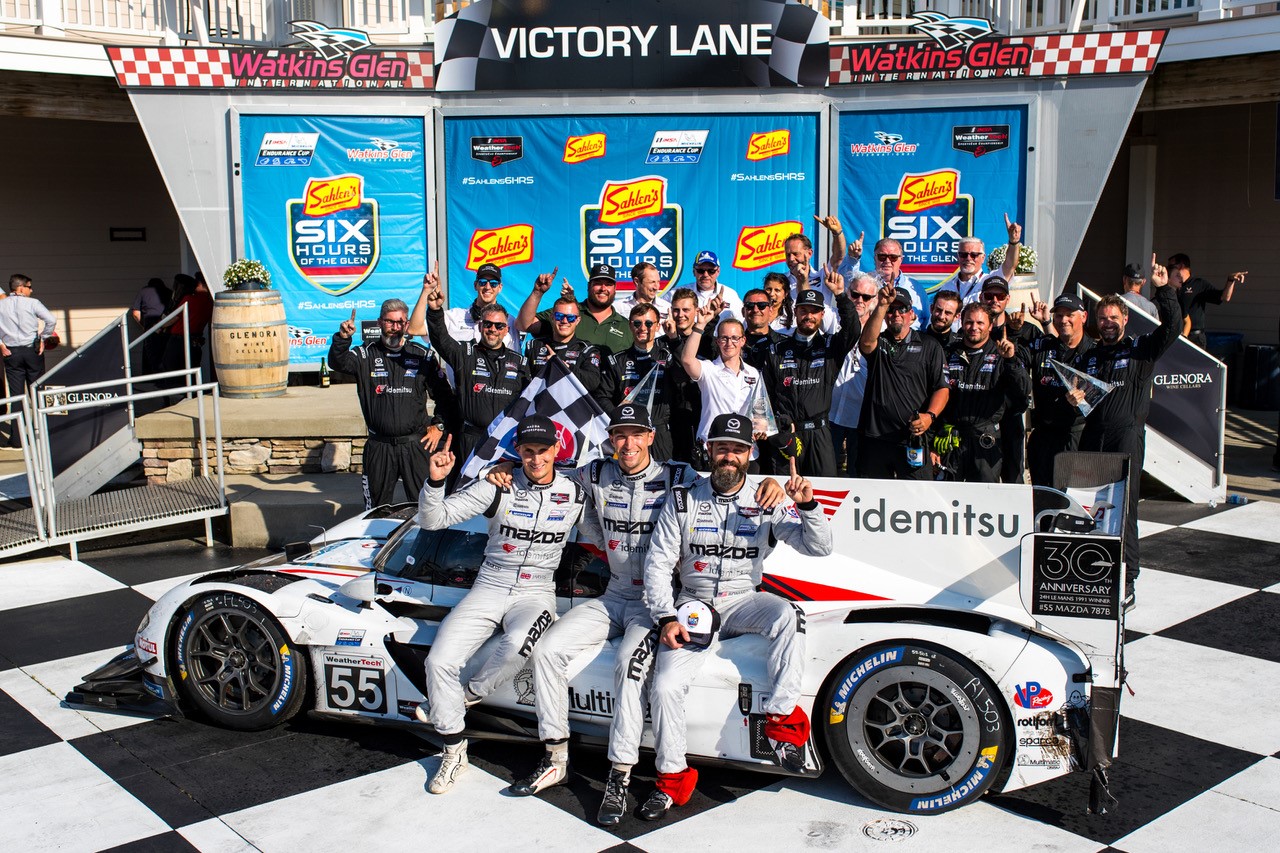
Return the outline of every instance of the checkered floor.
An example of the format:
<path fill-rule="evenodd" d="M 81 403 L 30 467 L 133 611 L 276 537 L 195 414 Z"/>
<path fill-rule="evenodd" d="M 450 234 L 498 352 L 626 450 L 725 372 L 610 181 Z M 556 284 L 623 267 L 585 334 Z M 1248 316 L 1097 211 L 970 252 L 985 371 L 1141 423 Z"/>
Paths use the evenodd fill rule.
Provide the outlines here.
<path fill-rule="evenodd" d="M 695 800 L 658 825 L 629 817 L 612 833 L 593 825 L 606 764 L 600 754 L 575 755 L 573 782 L 543 798 L 513 799 L 502 792 L 537 761 L 537 746 L 474 745 L 472 769 L 449 796 L 433 797 L 423 790 L 437 763 L 436 750 L 413 734 L 299 719 L 278 730 L 244 736 L 181 719 L 152 719 L 71 709 L 59 702 L 68 689 L 127 642 L 150 602 L 184 576 L 258 556 L 244 551 L 206 550 L 193 543 L 101 551 L 77 563 L 54 557 L 0 565 L 0 850 L 348 851 L 420 846 L 424 838 L 440 849 L 673 850 L 873 847 L 885 816 L 854 795 L 832 769 L 818 781 L 777 781 L 772 777 L 706 769 Z M 1120 760 L 1111 777 L 1121 807 L 1107 818 L 1086 815 L 1087 779 L 1077 775 L 932 818 L 909 818 L 915 834 L 899 842 L 903 849 L 1096 851 L 1269 850 L 1280 830 L 1280 592 L 1280 503 L 1210 509 L 1175 503 L 1142 503 L 1143 565 L 1127 652 L 1133 695 L 1124 697 Z M 653 777 L 638 776 L 632 790 L 646 796 Z"/>

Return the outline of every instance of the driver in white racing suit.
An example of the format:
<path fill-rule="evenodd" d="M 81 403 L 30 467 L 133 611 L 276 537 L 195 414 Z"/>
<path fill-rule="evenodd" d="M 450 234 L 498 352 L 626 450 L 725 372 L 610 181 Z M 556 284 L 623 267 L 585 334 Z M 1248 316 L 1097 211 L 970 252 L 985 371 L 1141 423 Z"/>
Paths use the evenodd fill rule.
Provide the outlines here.
<path fill-rule="evenodd" d="M 425 665 L 428 702 L 418 707 L 416 717 L 432 725 L 445 742 L 441 763 L 428 788 L 433 794 L 447 793 L 468 765 L 465 729 L 465 708 L 479 701 L 515 675 L 528 658 L 540 637 L 553 624 L 556 612 L 554 575 L 574 525 L 579 521 L 584 501 L 583 488 L 553 468 L 559 445 L 555 424 L 548 417 L 528 416 L 517 426 L 515 446 L 524 466 L 515 476 L 512 489 L 504 490 L 486 481 L 475 482 L 446 498 L 443 485 L 455 462 L 448 438 L 443 450 L 431 455 L 428 481 L 421 491 L 417 523 L 426 530 L 440 530 L 483 513 L 489 520 L 489 538 L 474 586 L 441 623 Z M 498 631 L 503 635 L 498 647 L 464 686 L 460 671 L 481 646 Z"/>
<path fill-rule="evenodd" d="M 603 595 L 570 610 L 538 642 L 531 656 L 540 737 L 547 746 L 542 761 L 531 775 L 511 785 L 510 792 L 520 797 L 534 794 L 567 781 L 569 722 L 569 663 L 585 653 L 595 653 L 609 639 L 622 636 L 616 660 L 614 678 L 614 709 L 607 752 L 612 765 L 597 819 L 601 825 L 616 826 L 625 812 L 630 774 L 639 757 L 639 746 L 644 727 L 643 688 L 655 654 L 656 636 L 643 595 L 644 564 L 654 520 L 673 487 L 691 485 L 698 475 L 688 464 L 676 462 L 655 462 L 650 454 L 656 431 L 646 407 L 627 403 L 616 408 L 608 428 L 617 459 L 597 460 L 579 468 L 574 476 L 586 491 L 586 505 L 578 528 L 580 540 L 596 545 L 605 555 L 610 567 L 610 581 Z M 785 495 L 775 479 L 762 480 L 757 497 L 764 506 L 777 506 Z M 504 486 L 510 474 L 504 465 L 490 472 L 490 482 Z"/>
<path fill-rule="evenodd" d="M 762 562 L 780 539 L 804 555 L 827 556 L 834 550 L 831 529 L 808 481 L 793 472 L 785 491 L 795 504 L 769 511 L 751 498 L 756 478 L 746 475 L 753 442 L 750 419 L 736 414 L 723 414 L 714 419 L 708 432 L 712 474 L 689 488 L 676 487 L 658 517 L 645 566 L 645 599 L 661 634 L 651 694 L 658 775 L 657 788 L 640 809 L 642 819 L 659 820 L 674 805 L 685 805 L 693 793 L 698 774 L 686 761 L 686 698 L 691 684 L 716 641 L 700 647 L 690 643 L 690 630 L 677 616 L 678 608 L 693 601 L 705 619 L 708 604 L 720 618 L 719 637 L 726 639 L 748 633 L 759 633 L 771 640 L 767 666 L 771 683 L 765 707 L 765 731 L 780 766 L 792 773 L 805 773 L 809 719 L 799 704 L 805 652 L 804 612 L 779 596 L 756 590 L 762 581 Z M 683 587 L 676 599 L 672 579 L 674 568 Z"/>

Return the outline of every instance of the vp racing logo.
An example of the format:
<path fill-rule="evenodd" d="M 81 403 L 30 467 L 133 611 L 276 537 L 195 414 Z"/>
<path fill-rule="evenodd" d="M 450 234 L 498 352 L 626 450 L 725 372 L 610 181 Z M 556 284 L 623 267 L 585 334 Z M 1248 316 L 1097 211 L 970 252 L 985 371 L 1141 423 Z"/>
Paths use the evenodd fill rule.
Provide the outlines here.
<path fill-rule="evenodd" d="M 676 279 L 682 266 L 682 207 L 668 200 L 668 185 L 665 177 L 645 176 L 620 182 L 608 181 L 602 186 L 598 202 L 581 207 L 582 267 L 585 276 L 589 276 L 592 266 L 602 263 L 612 265 L 618 272 L 619 291 L 629 291 L 634 289 L 629 270 L 642 261 L 653 264 L 657 269 L 663 286 Z"/>
<path fill-rule="evenodd" d="M 372 272 L 379 258 L 378 201 L 363 196 L 363 179 L 360 175 L 348 174 L 308 180 L 302 198 L 288 200 L 286 208 L 290 235 L 291 258 L 296 268 L 312 285 L 329 294 L 340 295 L 354 289 Z"/>

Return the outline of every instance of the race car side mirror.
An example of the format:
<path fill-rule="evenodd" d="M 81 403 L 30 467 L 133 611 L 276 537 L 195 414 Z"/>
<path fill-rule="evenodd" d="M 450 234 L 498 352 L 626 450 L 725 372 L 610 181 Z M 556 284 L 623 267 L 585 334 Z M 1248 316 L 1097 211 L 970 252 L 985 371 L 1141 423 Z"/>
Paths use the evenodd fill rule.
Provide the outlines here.
<path fill-rule="evenodd" d="M 376 572 L 369 571 L 343 584 L 338 590 L 340 594 L 348 598 L 361 602 L 366 605 L 374 601 L 376 594 Z"/>

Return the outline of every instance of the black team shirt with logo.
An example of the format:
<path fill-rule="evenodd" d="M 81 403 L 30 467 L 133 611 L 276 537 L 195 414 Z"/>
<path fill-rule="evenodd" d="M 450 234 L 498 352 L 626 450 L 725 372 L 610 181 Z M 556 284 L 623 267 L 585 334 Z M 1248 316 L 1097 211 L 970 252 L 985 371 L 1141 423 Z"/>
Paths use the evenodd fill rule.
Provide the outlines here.
<path fill-rule="evenodd" d="M 903 341 L 895 341 L 886 333 L 881 335 L 876 349 L 866 357 L 868 365 L 868 378 L 859 427 L 863 434 L 873 438 L 905 444 L 909 438 L 909 425 L 919 411 L 923 411 L 933 393 L 947 385 L 944 369 L 944 351 L 934 338 L 924 336 L 913 329 Z"/>

